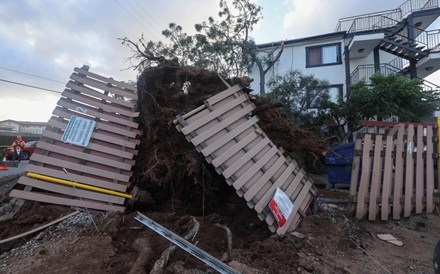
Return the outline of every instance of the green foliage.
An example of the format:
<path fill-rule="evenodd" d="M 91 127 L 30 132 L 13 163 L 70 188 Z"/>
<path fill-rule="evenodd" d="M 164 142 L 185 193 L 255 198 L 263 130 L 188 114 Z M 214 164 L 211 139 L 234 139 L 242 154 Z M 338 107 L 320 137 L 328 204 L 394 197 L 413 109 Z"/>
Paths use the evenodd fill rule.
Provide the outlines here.
<path fill-rule="evenodd" d="M 250 36 L 250 32 L 262 17 L 261 8 L 249 0 L 236 0 L 230 1 L 224 0 L 220 0 L 219 4 L 220 10 L 218 14 L 218 20 L 210 16 L 207 21 L 195 25 L 196 35 L 190 35 L 184 32 L 181 26 L 174 23 L 170 23 L 168 28 L 161 33 L 166 38 L 166 42 L 159 41 L 155 42 L 146 40 L 143 36 L 137 42 L 133 42 L 127 38 L 120 39 L 131 48 L 134 54 L 129 60 L 141 60 L 134 68 L 140 70 L 147 66 L 153 66 L 159 61 L 165 59 L 170 60 L 176 57 L 179 61 L 180 65 L 191 65 L 210 70 L 215 71 L 231 76 L 241 76 L 247 73 L 253 65 L 256 54 L 249 52 L 257 50 L 255 43 Z"/>
<path fill-rule="evenodd" d="M 329 126 L 331 132 L 339 137 L 342 142 L 348 139 L 356 129 L 360 127 L 361 120 L 382 120 L 397 117 L 400 121 L 411 122 L 418 122 L 421 117 L 432 114 L 436 107 L 435 98 L 432 92 L 422 90 L 420 80 L 412 79 L 397 75 L 384 76 L 380 74 L 374 74 L 370 79 L 371 83 L 369 84 L 362 82 L 355 84 L 350 87 L 349 97 L 344 101 L 342 99 L 335 103 L 327 102 L 320 107 L 329 111 L 322 111 L 320 117 L 323 122 Z"/>
<path fill-rule="evenodd" d="M 329 100 L 328 82 L 323 80 L 316 79 L 313 75 L 304 75 L 299 71 L 296 70 L 288 72 L 285 76 L 276 76 L 271 79 L 268 84 L 271 91 L 267 95 L 272 101 L 284 103 L 281 111 L 293 124 L 311 126 L 315 124 L 315 121 L 321 109 L 321 105 L 326 104 Z"/>

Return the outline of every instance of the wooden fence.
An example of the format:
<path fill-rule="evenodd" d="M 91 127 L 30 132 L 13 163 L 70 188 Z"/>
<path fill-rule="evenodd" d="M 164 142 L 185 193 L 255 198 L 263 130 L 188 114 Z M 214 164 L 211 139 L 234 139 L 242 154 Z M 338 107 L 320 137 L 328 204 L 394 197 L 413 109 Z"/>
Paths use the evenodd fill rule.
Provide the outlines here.
<path fill-rule="evenodd" d="M 176 118 L 179 123 L 177 127 L 205 158 L 210 163 L 215 167 L 217 172 L 223 175 L 227 183 L 235 188 L 237 194 L 245 199 L 249 207 L 254 209 L 257 213 L 259 218 L 267 223 L 270 229 L 280 235 L 295 229 L 304 213 L 308 208 L 315 195 L 315 189 L 310 180 L 303 170 L 299 168 L 296 162 L 284 156 L 282 150 L 278 149 L 265 134 L 258 125 L 258 117 L 251 114 L 255 108 L 248 96 L 238 84 L 206 100 L 203 106 L 187 114 Z M 286 224 L 279 226 L 270 210 L 269 204 L 278 188 L 285 192 L 293 203 L 293 209 Z"/>
<path fill-rule="evenodd" d="M 131 168 L 134 163 L 133 156 L 137 154 L 136 146 L 141 142 L 136 138 L 141 133 L 138 129 L 138 124 L 132 120 L 139 115 L 134 111 L 137 98 L 135 86 L 108 78 L 89 72 L 87 66 L 75 69 L 60 98 L 46 129 L 37 144 L 37 149 L 26 168 L 27 172 L 82 184 L 88 189 L 73 187 L 37 179 L 33 176 L 22 175 L 17 183 L 27 186 L 23 190 L 15 189 L 11 191 L 10 196 L 25 199 L 50 203 L 113 211 L 123 211 L 125 198 L 120 196 L 125 196 L 131 174 Z M 92 191 L 93 187 L 101 189 Z M 88 133 L 90 138 L 85 137 Z"/>
<path fill-rule="evenodd" d="M 356 218 L 364 218 L 368 213 L 368 220 L 375 220 L 380 217 L 381 220 L 398 219 L 403 216 L 408 217 L 412 212 L 419 213 L 425 212 L 432 213 L 434 206 L 433 200 L 435 187 L 434 178 L 434 164 L 436 156 L 434 149 L 436 144 L 434 128 L 435 124 L 398 123 L 378 122 L 366 122 L 366 133 L 358 133 L 355 142 L 355 154 L 352 167 L 352 173 L 350 189 L 350 195 L 355 205 L 354 209 Z"/>

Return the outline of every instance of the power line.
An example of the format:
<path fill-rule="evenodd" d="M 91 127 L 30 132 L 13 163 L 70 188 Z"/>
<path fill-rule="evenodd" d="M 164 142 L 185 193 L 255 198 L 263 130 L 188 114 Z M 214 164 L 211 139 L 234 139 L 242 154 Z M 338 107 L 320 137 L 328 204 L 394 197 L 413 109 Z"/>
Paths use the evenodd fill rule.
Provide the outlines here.
<path fill-rule="evenodd" d="M 154 36 L 156 35 L 150 31 L 146 27 L 137 17 L 133 16 L 134 15 L 127 10 L 129 9 L 127 9 L 122 5 L 117 1 L 119 0 L 114 0 L 115 3 L 120 7 L 131 17 L 137 21 L 140 26 L 146 30 L 146 31 Z"/>
<path fill-rule="evenodd" d="M 30 76 L 37 78 L 38 78 L 50 81 L 59 83 L 64 84 L 66 83 L 64 82 L 63 82 L 56 80 L 48 78 L 45 77 L 32 74 L 19 71 L 3 67 L 0 67 L 0 69 L 1 69 L 17 73 Z"/>
<path fill-rule="evenodd" d="M 0 82 L 1 81 L 9 83 L 18 85 L 28 87 L 42 90 L 56 93 L 62 93 L 62 92 L 50 89 L 40 87 L 26 84 L 17 82 L 15 82 L 3 79 L 0 78 Z"/>
<path fill-rule="evenodd" d="M 136 1 L 134 1 L 137 6 L 148 16 L 146 17 L 150 17 L 151 18 L 153 23 L 154 23 L 160 28 L 161 28 L 160 25 L 152 15 L 143 7 L 142 6 L 142 5 L 135 0 Z M 161 33 L 161 31 L 160 31 L 152 24 L 147 21 L 147 22 L 153 29 L 159 33 Z"/>

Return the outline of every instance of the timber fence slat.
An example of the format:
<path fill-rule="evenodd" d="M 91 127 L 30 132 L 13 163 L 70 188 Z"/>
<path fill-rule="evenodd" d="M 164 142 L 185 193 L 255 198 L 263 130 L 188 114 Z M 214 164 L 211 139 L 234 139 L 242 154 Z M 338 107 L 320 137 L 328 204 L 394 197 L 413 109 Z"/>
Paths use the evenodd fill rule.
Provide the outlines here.
<path fill-rule="evenodd" d="M 71 79 L 82 84 L 84 84 L 92 87 L 95 88 L 113 93 L 120 96 L 126 97 L 132 99 L 137 99 L 137 94 L 127 90 L 123 90 L 115 87 L 113 86 L 109 86 L 105 83 L 86 77 L 80 77 L 80 75 L 75 73 L 71 75 L 70 79 Z"/>
<path fill-rule="evenodd" d="M 423 126 L 418 124 L 417 129 L 417 142 L 416 163 L 415 161 L 416 167 L 416 177 L 415 181 L 416 185 L 416 213 L 422 213 L 423 207 L 422 199 L 424 195 L 424 178 L 425 164 L 423 156 L 425 146 L 423 140 L 424 133 L 423 130 Z"/>
<path fill-rule="evenodd" d="M 363 150 L 361 179 L 359 188 L 357 206 L 356 214 L 356 218 L 363 218 L 365 211 L 365 203 L 364 203 L 366 192 L 367 194 L 370 178 L 370 167 L 371 163 L 370 159 L 371 137 L 369 134 L 365 136 Z"/>
<path fill-rule="evenodd" d="M 433 149 L 434 145 L 432 141 L 430 140 L 433 140 L 433 130 L 432 126 L 428 126 L 427 129 L 427 135 L 426 139 L 427 141 L 426 148 L 427 146 L 426 153 L 426 175 L 427 179 L 426 194 L 426 209 L 427 213 L 432 213 L 434 204 L 433 200 L 434 186 L 434 163 L 432 155 L 433 155 Z M 436 168 L 439 169 L 439 167 Z"/>
<path fill-rule="evenodd" d="M 110 205 L 106 203 L 100 203 L 87 200 L 74 199 L 56 196 L 49 195 L 44 193 L 30 192 L 14 189 L 10 192 L 9 196 L 12 197 L 30 200 L 41 202 L 56 204 L 62 205 L 83 207 L 93 209 L 108 211 L 117 211 L 122 212 L 126 209 L 122 206 L 118 206 Z"/>
<path fill-rule="evenodd" d="M 404 141 L 405 128 L 402 124 L 398 131 L 397 139 L 396 152 L 395 156 L 396 158 L 395 163 L 396 161 L 395 168 L 395 178 L 393 200 L 393 219 L 399 219 L 402 209 L 402 204 L 400 201 L 403 192 L 404 172 L 404 157 L 403 159 Z"/>
<path fill-rule="evenodd" d="M 372 180 L 370 190 L 369 218 L 369 220 L 375 220 L 377 213 L 377 206 L 376 202 L 378 195 L 380 191 L 380 187 L 382 174 L 382 159 L 381 154 L 383 146 L 383 141 L 381 135 L 376 135 L 374 146 L 374 155 L 372 175 Z"/>
<path fill-rule="evenodd" d="M 386 145 L 385 152 L 385 157 L 383 181 L 382 194 L 381 216 L 381 220 L 388 220 L 389 212 L 390 209 L 389 204 L 389 197 L 391 193 L 392 188 L 392 184 L 393 166 L 394 159 L 393 154 L 394 147 L 393 138 L 396 131 L 395 128 L 399 129 L 399 125 L 396 125 L 387 135 L 385 145 Z"/>
<path fill-rule="evenodd" d="M 76 93 L 70 90 L 66 89 L 62 92 L 62 94 L 61 95 L 67 98 L 89 105 L 91 105 L 99 109 L 101 109 L 107 112 L 113 112 L 113 113 L 122 115 L 128 117 L 135 117 L 138 115 L 137 114 L 129 109 L 118 107 L 118 105 L 114 104 L 104 103 L 103 100 L 96 99 L 92 97 L 88 96 L 86 96 L 80 93 Z"/>
<path fill-rule="evenodd" d="M 106 94 L 82 85 L 73 81 L 69 81 L 66 86 L 68 88 L 74 91 L 80 92 L 109 102 L 116 104 L 120 106 L 126 107 L 129 109 L 135 108 L 135 104 L 133 102 L 127 101 L 124 100 L 116 97 L 112 97 Z"/>
<path fill-rule="evenodd" d="M 412 209 L 412 205 L 411 200 L 413 195 L 414 183 L 413 184 L 414 178 L 414 161 L 413 157 L 414 147 L 414 125 L 410 124 L 408 127 L 408 131 L 406 149 L 406 160 L 405 179 L 404 212 L 404 217 L 409 217 Z"/>
<path fill-rule="evenodd" d="M 109 83 L 116 86 L 123 87 L 133 93 L 137 92 L 136 91 L 136 87 L 134 85 L 122 82 L 96 74 L 84 69 L 75 67 L 74 70 L 76 72 L 80 74 L 82 74 L 89 77 L 97 79 L 101 81 Z M 137 97 L 136 97 L 132 99 L 137 99 Z"/>

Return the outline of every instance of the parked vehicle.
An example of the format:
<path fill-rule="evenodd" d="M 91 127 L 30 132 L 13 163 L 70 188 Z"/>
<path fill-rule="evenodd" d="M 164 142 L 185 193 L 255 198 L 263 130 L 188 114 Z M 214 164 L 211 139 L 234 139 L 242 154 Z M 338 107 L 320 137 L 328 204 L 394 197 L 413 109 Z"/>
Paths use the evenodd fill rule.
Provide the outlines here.
<path fill-rule="evenodd" d="M 21 157 L 21 160 L 28 160 L 33 153 L 35 149 L 37 142 L 38 141 L 31 141 L 27 142 L 23 149 L 22 149 L 20 157 Z M 7 161 L 8 160 L 12 160 L 13 156 L 13 149 L 12 147 L 8 147 L 3 150 L 3 156 L 6 156 Z"/>

